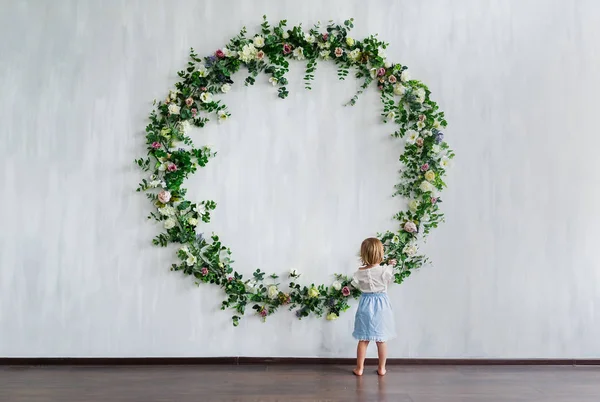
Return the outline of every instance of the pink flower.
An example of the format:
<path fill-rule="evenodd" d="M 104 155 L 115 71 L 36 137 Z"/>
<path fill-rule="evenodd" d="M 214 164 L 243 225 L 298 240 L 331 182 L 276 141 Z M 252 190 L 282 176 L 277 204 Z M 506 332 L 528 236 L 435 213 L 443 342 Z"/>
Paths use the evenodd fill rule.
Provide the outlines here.
<path fill-rule="evenodd" d="M 206 92 L 207 90 L 207 88 L 206 87 L 202 87 L 199 89 L 203 92 Z"/>
<path fill-rule="evenodd" d="M 215 56 L 220 59 L 225 58 L 225 56 L 224 52 L 220 49 L 219 49 L 215 52 Z"/>
<path fill-rule="evenodd" d="M 265 54 L 264 51 L 260 50 L 262 51 L 258 51 L 256 56 L 258 60 L 260 60 L 264 59 Z"/>
<path fill-rule="evenodd" d="M 201 270 L 201 274 L 204 276 L 208 275 L 208 271 L 209 272 L 207 267 L 203 267 Z"/>
<path fill-rule="evenodd" d="M 418 119 L 421 123 L 422 122 L 425 120 L 426 116 L 424 115 L 419 115 Z"/>
<path fill-rule="evenodd" d="M 379 85 L 378 88 L 379 90 L 383 90 L 383 86 L 381 85 Z"/>
<path fill-rule="evenodd" d="M 155 141 L 155 142 L 152 143 L 152 148 L 157 149 L 161 148 L 161 144 L 160 143 Z"/>
<path fill-rule="evenodd" d="M 429 164 L 427 163 L 423 164 L 421 167 L 421 171 L 425 172 L 429 170 Z"/>
<path fill-rule="evenodd" d="M 164 204 L 168 203 L 169 202 L 171 198 L 171 194 L 170 192 L 166 190 L 162 190 L 158 195 L 157 197 L 160 202 Z"/>
<path fill-rule="evenodd" d="M 194 101 L 192 97 L 190 97 L 186 99 L 185 102 L 188 107 L 192 105 Z"/>
<path fill-rule="evenodd" d="M 324 33 L 323 32 L 322 37 L 323 42 L 327 42 L 329 37 L 329 34 L 328 33 Z"/>
<path fill-rule="evenodd" d="M 382 76 L 385 75 L 386 70 L 384 70 L 386 69 L 382 67 L 377 70 L 377 74 L 378 76 Z"/>
<path fill-rule="evenodd" d="M 431 198 L 431 203 L 434 204 L 436 204 L 438 200 L 438 198 L 434 197 Z"/>
<path fill-rule="evenodd" d="M 419 137 L 416 141 L 416 145 L 420 147 L 422 147 L 424 143 L 424 142 L 423 138 Z"/>
<path fill-rule="evenodd" d="M 397 82 L 397 78 L 393 75 L 390 75 L 389 79 L 388 77 L 389 82 L 393 84 Z"/>
<path fill-rule="evenodd" d="M 261 317 L 266 317 L 268 315 L 268 311 L 267 310 L 263 308 L 260 312 Z"/>
<path fill-rule="evenodd" d="M 336 57 L 340 57 L 342 56 L 344 51 L 343 50 L 342 48 L 338 47 L 337 47 L 334 52 L 334 53 Z"/>
<path fill-rule="evenodd" d="M 170 172 L 174 172 L 178 170 L 177 166 L 174 163 L 170 163 L 169 165 L 168 163 L 167 170 Z"/>
<path fill-rule="evenodd" d="M 234 277 L 233 279 L 233 276 L 228 276 L 227 280 L 230 282 L 233 281 Z"/>
<path fill-rule="evenodd" d="M 414 222 L 410 221 L 407 221 L 404 226 L 404 230 L 409 233 L 415 233 L 417 232 L 417 228 Z"/>
<path fill-rule="evenodd" d="M 284 54 L 288 54 L 292 52 L 292 49 L 291 45 L 290 45 L 286 43 L 287 44 L 283 44 L 283 52 Z"/>
<path fill-rule="evenodd" d="M 197 108 L 193 108 L 191 109 L 192 117 L 195 117 L 196 116 L 198 111 Z"/>
<path fill-rule="evenodd" d="M 348 286 L 344 286 L 342 289 L 342 294 L 343 296 L 347 297 L 349 296 L 351 292 Z"/>

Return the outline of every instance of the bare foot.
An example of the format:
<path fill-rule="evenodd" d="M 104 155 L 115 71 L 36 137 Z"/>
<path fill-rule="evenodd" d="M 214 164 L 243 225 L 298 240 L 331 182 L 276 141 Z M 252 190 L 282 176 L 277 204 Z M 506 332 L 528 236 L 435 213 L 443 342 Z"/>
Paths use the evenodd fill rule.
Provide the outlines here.
<path fill-rule="evenodd" d="M 387 372 L 388 371 L 384 368 L 385 369 L 379 369 L 377 370 L 377 374 L 380 376 L 385 376 Z"/>
<path fill-rule="evenodd" d="M 353 370 L 354 375 L 358 376 L 362 376 L 363 374 L 363 369 L 356 368 L 354 369 Z"/>

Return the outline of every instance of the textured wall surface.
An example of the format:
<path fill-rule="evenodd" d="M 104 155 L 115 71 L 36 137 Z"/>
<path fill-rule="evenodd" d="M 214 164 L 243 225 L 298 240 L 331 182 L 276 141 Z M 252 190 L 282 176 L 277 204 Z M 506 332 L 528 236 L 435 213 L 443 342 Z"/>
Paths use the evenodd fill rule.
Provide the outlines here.
<path fill-rule="evenodd" d="M 299 321 L 283 311 L 264 324 L 249 316 L 234 330 L 227 314 L 219 311 L 220 291 L 168 271 L 174 250 L 152 247 L 150 241 L 158 229 L 144 219 L 150 209 L 146 198 L 133 191 L 142 176 L 131 161 L 144 153 L 143 132 L 152 99 L 165 97 L 192 46 L 201 54 L 212 53 L 246 24 L 253 32 L 263 16 L 309 25 L 319 20 L 356 18 L 355 38 L 377 32 L 390 43 L 388 58 L 409 65 L 414 76 L 428 84 L 450 120 L 447 138 L 458 154 L 444 196 L 447 221 L 425 244 L 434 264 L 390 291 L 400 336 L 389 345 L 393 357 L 600 357 L 600 222 L 597 179 L 600 172 L 597 99 L 600 88 L 600 5 L 594 0 L 368 1 L 285 1 L 23 0 L 0 2 L 0 189 L 0 356 L 353 356 L 355 343 L 350 336 L 353 310 L 333 323 L 315 319 Z M 256 268 L 282 273 L 293 267 L 303 272 L 305 280 L 326 281 L 330 273 L 354 270 L 356 249 L 363 238 L 390 227 L 401 200 L 391 199 L 401 144 L 387 137 L 391 128 L 379 123 L 378 95 L 370 90 L 354 109 L 341 107 L 357 88 L 353 80 L 339 83 L 332 67 L 320 66 L 313 92 L 301 89 L 302 64 L 295 64 L 289 100 L 280 100 L 264 77 L 252 88 L 242 86 L 243 74 L 225 99 L 234 115 L 230 122 L 193 133 L 197 143 L 211 143 L 220 154 L 187 184 L 194 199 L 215 199 L 220 205 L 207 232 L 215 229 L 232 249 L 240 271 L 249 273 Z"/>

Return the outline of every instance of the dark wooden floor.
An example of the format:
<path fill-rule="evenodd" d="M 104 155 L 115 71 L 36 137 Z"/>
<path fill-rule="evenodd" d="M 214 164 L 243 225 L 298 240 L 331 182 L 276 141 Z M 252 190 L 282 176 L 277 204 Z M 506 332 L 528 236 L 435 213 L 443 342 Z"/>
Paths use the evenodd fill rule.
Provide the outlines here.
<path fill-rule="evenodd" d="M 163 401 L 167 402 L 256 401 L 272 402 L 277 401 L 345 401 L 441 402 L 600 402 L 600 366 L 571 367 L 498 366 L 390 366 L 387 377 L 379 378 L 371 367 L 362 379 L 351 375 L 351 367 L 298 365 L 294 366 L 268 365 L 224 366 L 95 367 L 0 367 L 0 401 L 21 402 L 56 401 L 66 402 L 103 401 Z"/>

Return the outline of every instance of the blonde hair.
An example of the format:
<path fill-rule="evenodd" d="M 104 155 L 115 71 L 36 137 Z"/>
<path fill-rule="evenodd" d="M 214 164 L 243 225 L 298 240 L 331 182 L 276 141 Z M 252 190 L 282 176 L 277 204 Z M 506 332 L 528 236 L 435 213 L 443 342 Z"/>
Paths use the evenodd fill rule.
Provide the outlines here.
<path fill-rule="evenodd" d="M 383 261 L 384 255 L 384 250 L 382 242 L 376 238 L 367 238 L 361 243 L 360 257 L 364 264 L 369 265 L 379 265 Z"/>

